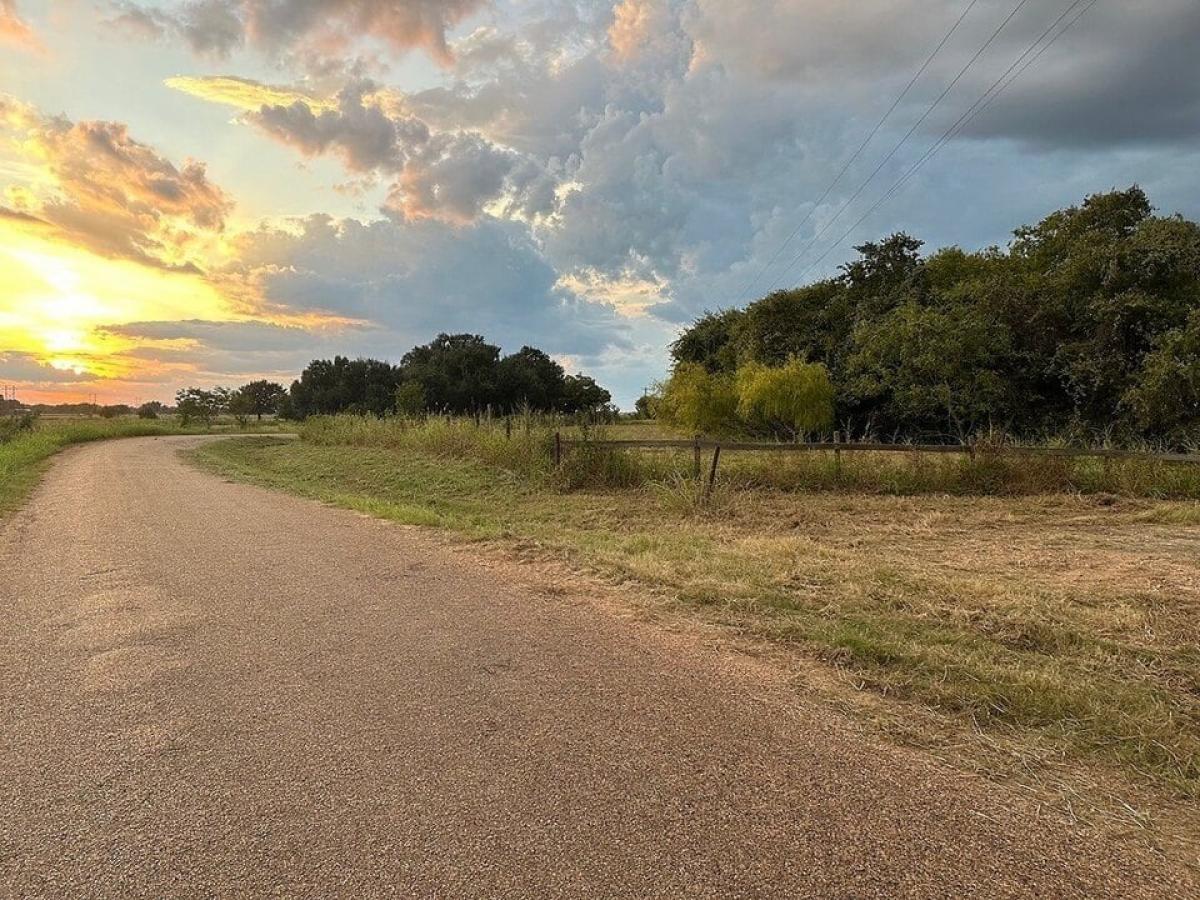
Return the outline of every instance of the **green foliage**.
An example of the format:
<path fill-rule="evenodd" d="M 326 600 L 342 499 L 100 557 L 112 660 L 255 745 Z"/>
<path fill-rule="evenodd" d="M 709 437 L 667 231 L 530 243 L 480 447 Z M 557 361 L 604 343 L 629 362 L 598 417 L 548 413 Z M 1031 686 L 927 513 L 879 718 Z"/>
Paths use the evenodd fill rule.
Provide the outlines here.
<path fill-rule="evenodd" d="M 825 431 L 832 426 L 834 389 L 824 364 L 808 364 L 795 356 L 780 365 L 772 366 L 753 361 L 741 365 L 733 374 L 711 373 L 698 363 L 678 363 L 656 403 L 657 416 L 670 425 L 687 433 L 714 435 L 738 433 L 762 433 L 793 439 L 801 434 Z"/>
<path fill-rule="evenodd" d="M 926 434 L 944 428 L 961 441 L 987 425 L 994 410 L 1012 408 L 1013 401 L 1007 364 L 1010 357 L 1007 330 L 976 306 L 958 305 L 936 308 L 909 301 L 874 320 L 861 322 L 855 331 L 854 350 L 845 361 L 846 393 L 863 407 L 876 410 L 886 422 L 907 422 Z"/>
<path fill-rule="evenodd" d="M 835 415 L 852 433 L 921 438 L 963 435 L 993 426 L 1023 437 L 1070 430 L 1084 437 L 1134 442 L 1147 438 L 1182 444 L 1200 428 L 1200 413 L 1191 397 L 1198 351 L 1190 323 L 1200 308 L 1200 225 L 1175 217 L 1155 217 L 1144 192 L 1135 187 L 1087 198 L 1080 206 L 1054 212 L 1037 224 L 1017 229 L 1010 246 L 971 253 L 952 247 L 923 259 L 920 242 L 902 233 L 858 247 L 859 258 L 845 265 L 838 277 L 788 291 L 777 291 L 742 310 L 704 315 L 671 348 L 677 364 L 698 364 L 713 376 L 731 376 L 746 362 L 778 367 L 794 355 L 826 366 L 835 390 Z"/>
<path fill-rule="evenodd" d="M 158 401 L 150 401 L 141 405 L 137 410 L 137 417 L 144 420 L 153 420 L 157 419 L 167 411 L 165 405 Z"/>
<path fill-rule="evenodd" d="M 1177 442 L 1195 445 L 1200 439 L 1200 330 L 1200 309 L 1192 314 L 1187 327 L 1169 332 L 1147 356 L 1138 381 L 1126 396 L 1126 401 L 1137 417 L 1141 427 L 1148 431 L 1168 434 Z"/>
<path fill-rule="evenodd" d="M 239 417 L 254 415 L 259 422 L 264 415 L 277 414 L 281 402 L 287 391 L 281 384 L 264 380 L 259 380 L 248 383 L 237 390 L 229 399 L 230 411 Z"/>
<path fill-rule="evenodd" d="M 20 413 L 0 416 L 0 444 L 8 443 L 33 430 L 38 417 L 32 413 Z"/>
<path fill-rule="evenodd" d="M 658 417 L 658 407 L 661 400 L 661 391 L 656 390 L 646 393 L 639 397 L 635 403 L 635 410 L 636 418 L 643 419 L 653 419 Z"/>
<path fill-rule="evenodd" d="M 395 396 L 395 410 L 398 415 L 410 417 L 421 416 L 427 409 L 427 401 L 424 387 L 419 381 L 406 381 L 397 388 Z"/>
<path fill-rule="evenodd" d="M 707 313 L 699 319 L 671 345 L 672 356 L 677 364 L 696 363 L 709 372 L 729 371 L 737 365 L 737 349 L 745 313 L 739 310 L 727 310 L 715 313 Z"/>
<path fill-rule="evenodd" d="M 737 396 L 731 375 L 710 373 L 701 363 L 685 362 L 676 366 L 671 377 L 664 387 L 659 406 L 659 416 L 670 425 L 689 433 L 718 434 L 729 431 L 736 424 Z"/>
<path fill-rule="evenodd" d="M 611 400 L 610 394 L 585 375 L 566 375 L 562 367 L 541 350 L 527 346 L 504 358 L 499 347 L 474 334 L 441 334 L 430 343 L 410 349 L 397 367 L 379 360 L 338 358 L 312 361 L 279 404 L 279 415 L 297 419 L 345 412 L 383 416 L 396 412 L 407 416 L 425 413 L 479 416 L 487 412 L 513 413 L 526 408 L 541 412 L 590 413 L 602 410 Z"/>
<path fill-rule="evenodd" d="M 391 411 L 395 392 L 400 382 L 400 377 L 395 367 L 385 362 L 369 359 L 355 359 L 336 356 L 333 360 L 314 360 L 303 371 L 300 378 L 292 384 L 286 410 L 289 415 L 301 419 L 314 415 L 353 412 L 381 416 Z"/>
<path fill-rule="evenodd" d="M 562 400 L 557 408 L 559 411 L 570 414 L 599 412 L 611 402 L 611 395 L 607 390 L 599 386 L 592 377 L 581 375 L 571 375 L 564 378 L 562 390 Z"/>
<path fill-rule="evenodd" d="M 834 389 L 824 364 L 809 364 L 794 356 L 782 365 L 773 367 L 756 362 L 748 362 L 738 368 L 735 378 L 738 416 L 750 427 L 793 438 L 805 433 L 825 432 L 832 426 Z"/>
<path fill-rule="evenodd" d="M 211 390 L 196 388 L 181 389 L 176 395 L 176 410 L 182 426 L 187 427 L 195 421 L 207 426 L 219 415 L 228 409 L 232 393 L 227 389 L 218 387 Z"/>

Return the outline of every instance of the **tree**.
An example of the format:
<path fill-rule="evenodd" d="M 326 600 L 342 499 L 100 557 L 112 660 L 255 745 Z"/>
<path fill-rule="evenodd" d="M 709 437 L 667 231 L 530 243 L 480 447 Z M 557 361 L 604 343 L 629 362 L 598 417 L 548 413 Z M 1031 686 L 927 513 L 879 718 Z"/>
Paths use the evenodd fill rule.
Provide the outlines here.
<path fill-rule="evenodd" d="M 176 409 L 182 425 L 186 427 L 194 421 L 199 421 L 207 426 L 216 417 L 227 409 L 231 393 L 228 389 L 218 387 L 211 390 L 192 388 L 181 389 L 176 395 Z"/>
<path fill-rule="evenodd" d="M 288 411 L 290 415 L 302 419 L 312 415 L 348 412 L 384 416 L 394 408 L 395 392 L 401 381 L 400 371 L 388 363 L 372 359 L 354 359 L 338 356 L 331 360 L 314 360 L 306 367 L 301 376 L 291 387 Z"/>
<path fill-rule="evenodd" d="M 876 413 L 876 424 L 886 431 L 897 429 L 913 434 L 952 434 L 962 440 L 990 422 L 1002 424 L 1011 420 L 1020 397 L 1011 391 L 1012 381 L 1005 369 L 1009 342 L 1006 330 L 969 305 L 940 310 L 909 302 L 874 322 L 863 322 L 855 332 L 855 351 L 846 364 L 850 392 Z"/>
<path fill-rule="evenodd" d="M 730 430 L 736 424 L 737 398 L 732 376 L 720 373 L 710 373 L 702 364 L 690 362 L 676 365 L 669 380 L 665 384 L 659 406 L 659 417 L 671 425 L 691 433 L 719 434 Z"/>
<path fill-rule="evenodd" d="M 1161 339 L 1158 345 L 1146 358 L 1136 384 L 1128 392 L 1124 399 L 1145 431 L 1166 436 L 1177 444 L 1195 444 L 1200 437 L 1200 308 L 1192 314 L 1187 327 L 1171 331 Z"/>
<path fill-rule="evenodd" d="M 740 310 L 726 310 L 718 312 L 707 312 L 680 335 L 671 345 L 671 355 L 676 364 L 693 363 L 701 365 L 709 372 L 731 371 L 737 364 L 738 342 L 745 313 Z"/>
<path fill-rule="evenodd" d="M 249 382 L 237 390 L 231 400 L 231 408 L 245 415 L 254 415 L 260 422 L 263 415 L 276 414 L 286 391 L 282 385 L 264 380 Z"/>
<path fill-rule="evenodd" d="M 150 401 L 142 404 L 137 411 L 138 417 L 142 419 L 157 419 L 161 415 L 166 412 L 166 406 L 158 401 Z"/>
<path fill-rule="evenodd" d="M 1050 213 L 1038 223 L 1016 229 L 1011 245 L 970 252 L 952 246 L 923 259 L 919 240 L 902 233 L 858 246 L 858 258 L 844 265 L 838 277 L 763 297 L 744 310 L 705 315 L 682 333 L 671 349 L 677 366 L 694 362 L 710 374 L 732 376 L 746 362 L 778 367 L 795 355 L 826 366 L 835 391 L 835 417 L 853 429 L 880 429 L 913 437 L 934 433 L 959 435 L 993 424 L 1030 436 L 1064 430 L 1129 438 L 1177 434 L 1199 416 L 1178 396 L 1182 419 L 1165 415 L 1164 372 L 1190 371 L 1189 319 L 1200 306 L 1200 225 L 1180 218 L 1156 216 L 1143 190 L 1134 188 L 1091 196 L 1080 205 Z"/>
<path fill-rule="evenodd" d="M 495 402 L 503 410 L 510 411 L 526 406 L 535 410 L 552 410 L 560 407 L 564 399 L 565 377 L 563 368 L 545 353 L 533 347 L 525 346 L 518 352 L 503 358 L 498 364 L 495 382 Z"/>
<path fill-rule="evenodd" d="M 796 438 L 805 433 L 818 433 L 829 430 L 833 422 L 834 389 L 825 366 L 819 363 L 808 363 L 794 356 L 781 366 L 773 367 L 754 362 L 743 364 L 736 372 L 737 412 L 742 421 L 751 428 L 765 430 L 775 435 Z"/>
<path fill-rule="evenodd" d="M 646 419 L 652 419 L 657 418 L 658 412 L 658 406 L 661 400 L 661 389 L 646 393 L 639 397 L 635 403 L 635 409 L 637 418 Z"/>
<path fill-rule="evenodd" d="M 461 334 L 452 335 L 443 333 L 428 344 L 412 348 L 403 358 L 400 367 L 404 380 L 421 383 L 429 408 L 437 411 L 457 414 L 478 413 L 497 400 L 497 372 L 500 350 L 479 335 Z"/>
<path fill-rule="evenodd" d="M 572 375 L 565 378 L 563 382 L 562 393 L 559 409 L 569 414 L 598 412 L 611 402 L 611 394 L 605 389 L 599 386 L 591 377 L 582 375 Z"/>
<path fill-rule="evenodd" d="M 418 381 L 405 381 L 397 388 L 395 398 L 395 409 L 397 414 L 410 417 L 419 417 L 426 411 L 427 405 L 424 387 Z"/>

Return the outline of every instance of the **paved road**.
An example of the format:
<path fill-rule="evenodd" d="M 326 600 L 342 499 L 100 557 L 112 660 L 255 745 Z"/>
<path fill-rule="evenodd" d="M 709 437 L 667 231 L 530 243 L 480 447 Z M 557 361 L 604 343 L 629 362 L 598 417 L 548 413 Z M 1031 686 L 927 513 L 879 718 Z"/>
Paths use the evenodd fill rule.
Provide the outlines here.
<path fill-rule="evenodd" d="M 411 532 L 287 496 L 225 482 L 187 467 L 175 452 L 196 439 L 144 439 L 89 446 L 64 453 L 26 509 L 0 528 L 0 891 L 12 896 L 607 897 L 1181 896 L 1195 887 L 1169 881 L 1150 853 L 1098 844 L 1038 821 L 1005 792 L 939 769 L 916 755 L 866 743 L 842 723 L 722 656 L 590 604 L 550 597 Z"/>

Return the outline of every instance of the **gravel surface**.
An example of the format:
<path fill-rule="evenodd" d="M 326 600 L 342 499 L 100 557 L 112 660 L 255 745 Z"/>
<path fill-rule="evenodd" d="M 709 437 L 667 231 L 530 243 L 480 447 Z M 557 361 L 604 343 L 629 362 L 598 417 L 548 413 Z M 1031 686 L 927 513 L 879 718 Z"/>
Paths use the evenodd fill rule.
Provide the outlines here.
<path fill-rule="evenodd" d="M 176 456 L 197 438 L 112 441 L 65 452 L 27 506 L 0 528 L 0 894 L 16 897 L 922 897 L 1195 896 L 1196 886 L 1146 849 L 1099 840 L 1053 825 L 1002 788 L 951 773 L 917 754 L 866 741 L 836 716 L 710 649 L 676 640 L 594 603 L 567 602 L 406 529 L 200 473 Z"/>

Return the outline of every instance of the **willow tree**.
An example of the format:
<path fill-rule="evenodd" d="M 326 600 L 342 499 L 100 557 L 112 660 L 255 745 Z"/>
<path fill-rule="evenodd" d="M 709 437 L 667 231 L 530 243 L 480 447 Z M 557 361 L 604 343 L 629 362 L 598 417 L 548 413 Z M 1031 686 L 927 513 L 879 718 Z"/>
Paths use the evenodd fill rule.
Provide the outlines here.
<path fill-rule="evenodd" d="M 835 391 L 826 367 L 818 363 L 809 363 L 798 357 L 792 357 L 781 366 L 770 366 L 755 362 L 745 363 L 738 368 L 735 378 L 738 415 L 749 428 L 795 439 L 802 435 L 827 431 L 833 424 Z"/>

